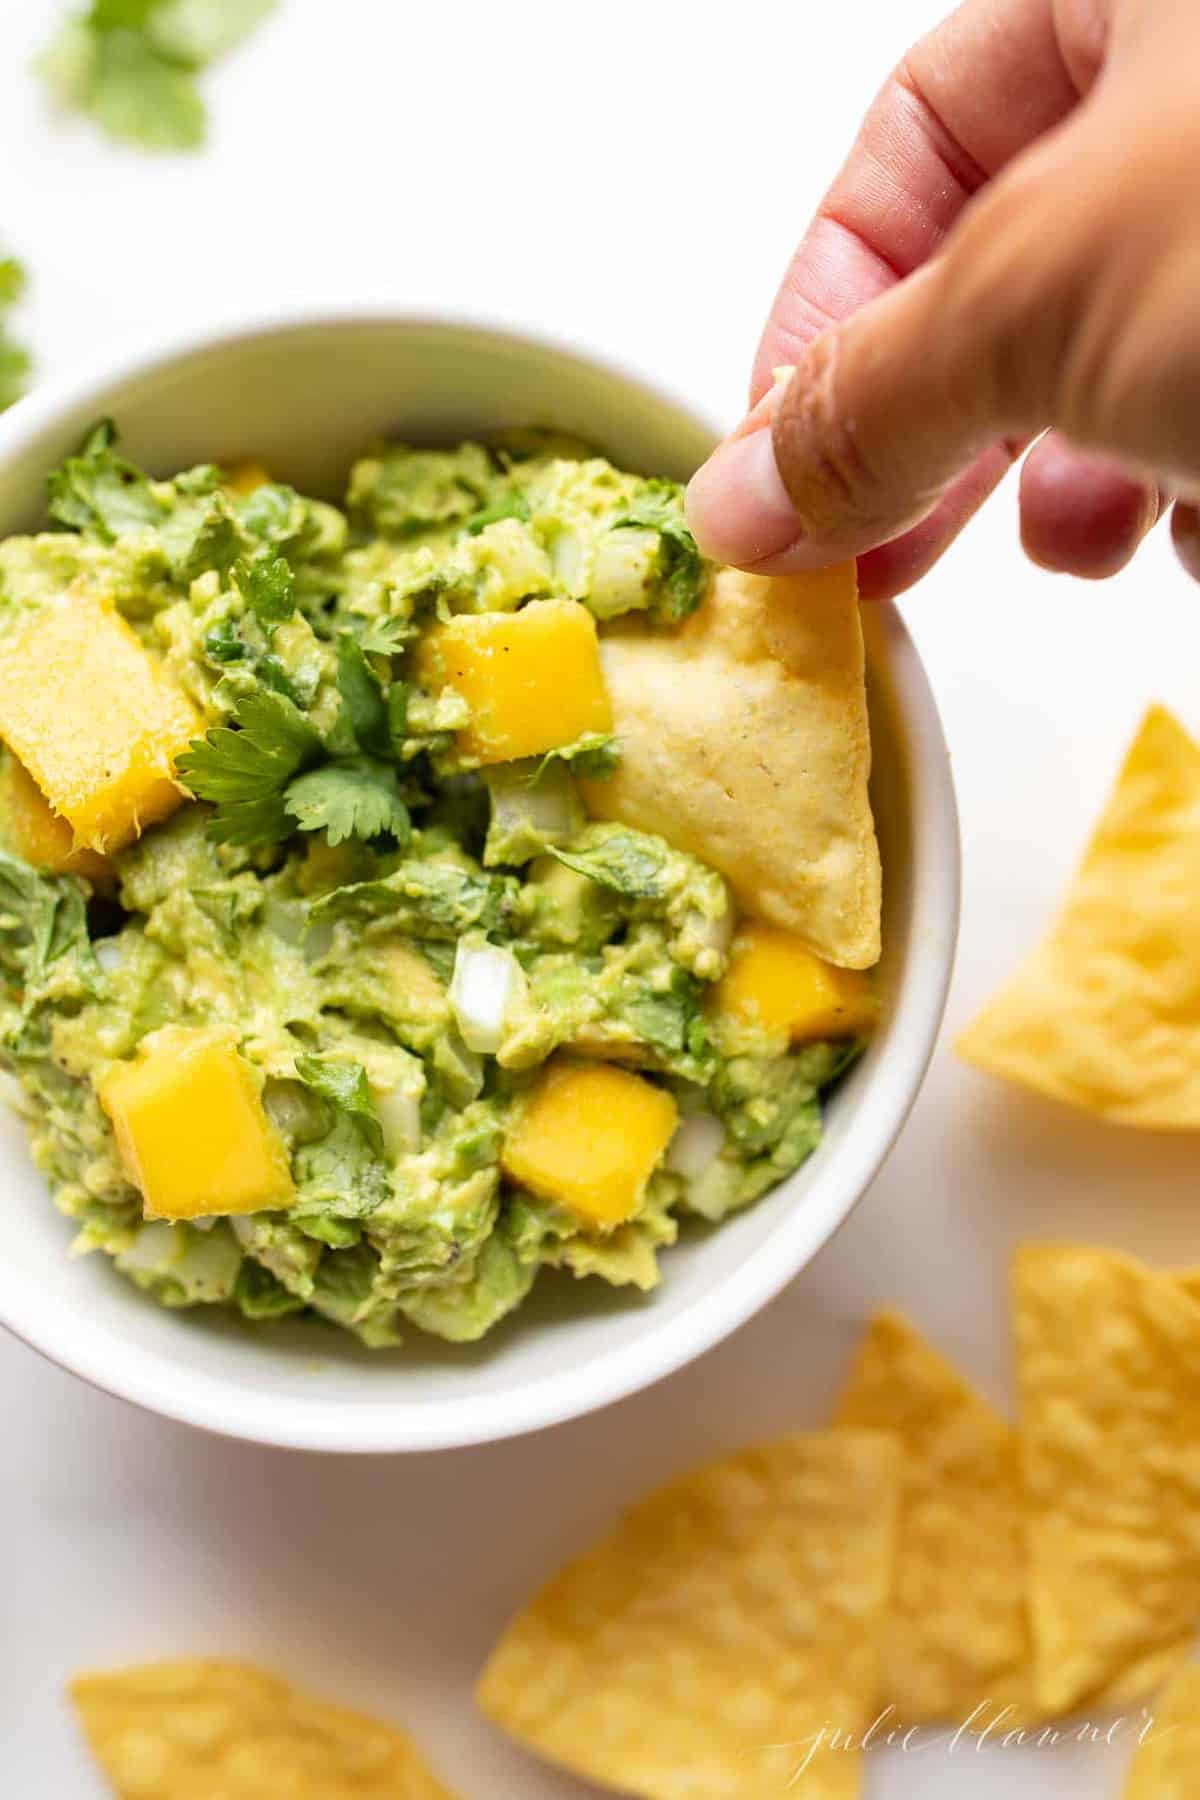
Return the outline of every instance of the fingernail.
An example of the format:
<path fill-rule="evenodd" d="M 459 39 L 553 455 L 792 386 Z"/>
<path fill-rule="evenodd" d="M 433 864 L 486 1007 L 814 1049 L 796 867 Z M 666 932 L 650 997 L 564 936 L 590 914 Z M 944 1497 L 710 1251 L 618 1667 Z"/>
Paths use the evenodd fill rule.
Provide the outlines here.
<path fill-rule="evenodd" d="M 742 565 L 754 564 L 792 547 L 802 535 L 796 512 L 781 478 L 775 456 L 770 424 L 724 441 L 692 479 L 687 492 L 686 505 L 689 525 L 702 551 L 715 560 Z"/>

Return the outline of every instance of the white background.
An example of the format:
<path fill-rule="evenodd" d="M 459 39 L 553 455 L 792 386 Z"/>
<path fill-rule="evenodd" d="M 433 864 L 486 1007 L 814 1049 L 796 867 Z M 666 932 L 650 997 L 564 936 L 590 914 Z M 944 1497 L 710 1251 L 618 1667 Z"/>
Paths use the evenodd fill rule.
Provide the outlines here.
<path fill-rule="evenodd" d="M 326 1461 L 210 1440 L 93 1393 L 6 1337 L 0 1343 L 0 1785 L 6 1800 L 83 1800 L 98 1794 L 60 1694 L 71 1670 L 196 1651 L 255 1656 L 347 1701 L 408 1721 L 465 1800 L 562 1800 L 588 1792 L 515 1754 L 471 1711 L 470 1682 L 500 1622 L 532 1585 L 648 1484 L 706 1454 L 820 1418 L 855 1333 L 877 1302 L 899 1302 L 994 1395 L 1008 1403 L 1005 1260 L 1016 1239 L 1070 1234 L 1195 1264 L 1199 1237 L 1195 1142 L 1124 1134 L 998 1088 L 956 1063 L 947 1042 L 1041 930 L 1146 701 L 1162 697 L 1199 729 L 1200 593 L 1176 570 L 1163 534 L 1130 573 L 1102 590 L 1045 577 L 1020 558 L 1011 486 L 904 608 L 932 674 L 954 755 L 965 834 L 965 920 L 945 1042 L 899 1148 L 843 1233 L 765 1315 L 680 1377 L 603 1414 L 506 1447 L 387 1461 Z M 29 261 L 35 282 L 27 323 L 46 372 L 98 355 L 117 333 L 206 321 L 287 297 L 466 309 L 567 335 L 644 367 L 719 418 L 735 419 L 761 319 L 791 246 L 889 63 L 941 10 L 935 0 L 843 0 L 836 8 L 742 0 L 727 7 L 606 0 L 604 6 L 297 0 L 210 80 L 212 147 L 199 157 L 152 159 L 106 146 L 87 127 L 49 119 L 27 65 L 60 6 L 0 0 L 0 236 Z M 869 1792 L 879 1800 L 1106 1798 L 1118 1794 L 1125 1750 L 946 1752 L 874 1760 Z"/>

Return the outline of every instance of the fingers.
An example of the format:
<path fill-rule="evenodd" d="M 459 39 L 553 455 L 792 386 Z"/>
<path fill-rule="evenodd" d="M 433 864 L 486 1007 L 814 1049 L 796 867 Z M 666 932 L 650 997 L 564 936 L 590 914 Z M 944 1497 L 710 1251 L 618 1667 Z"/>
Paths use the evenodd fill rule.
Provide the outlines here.
<path fill-rule="evenodd" d="M 1172 518 L 1172 536 L 1174 545 L 1180 560 L 1187 571 L 1195 580 L 1200 581 L 1200 505 L 1181 502 L 1175 506 Z"/>
<path fill-rule="evenodd" d="M 1099 69 L 1108 0 L 969 0 L 910 53 L 886 85 L 869 113 L 846 165 L 824 201 L 781 286 L 756 358 L 751 397 L 755 402 L 767 391 L 776 366 L 793 363 L 817 334 L 881 294 L 936 253 L 972 195 L 1015 155 L 1067 116 Z"/>
<path fill-rule="evenodd" d="M 1020 489 L 1021 535 L 1026 554 L 1041 567 L 1087 579 L 1104 579 L 1117 573 L 1129 563 L 1144 537 L 1156 524 L 1164 505 L 1158 487 L 1137 481 L 1108 459 L 1083 453 L 1052 432 L 1031 450 L 1022 469 Z"/>

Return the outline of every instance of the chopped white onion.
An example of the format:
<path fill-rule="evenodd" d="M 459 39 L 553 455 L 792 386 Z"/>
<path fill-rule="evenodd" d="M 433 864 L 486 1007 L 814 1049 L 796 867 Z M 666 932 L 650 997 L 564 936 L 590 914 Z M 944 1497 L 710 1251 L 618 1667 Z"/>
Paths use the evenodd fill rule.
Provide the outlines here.
<path fill-rule="evenodd" d="M 686 1204 L 691 1211 L 714 1222 L 722 1219 L 736 1202 L 740 1177 L 737 1164 L 727 1159 L 718 1157 L 712 1161 L 702 1175 L 689 1182 L 686 1195 Z"/>
<path fill-rule="evenodd" d="M 420 1097 L 416 1088 L 399 1085 L 373 1096 L 387 1151 L 394 1156 L 420 1149 L 421 1140 Z"/>
<path fill-rule="evenodd" d="M 704 1175 L 720 1153 L 725 1143 L 726 1135 L 724 1127 L 718 1119 L 710 1113 L 701 1111 L 684 1118 L 679 1125 L 666 1154 L 666 1168 L 690 1181 L 697 1180 Z"/>
<path fill-rule="evenodd" d="M 462 1037 L 468 1048 L 478 1053 L 494 1054 L 501 1048 L 507 1019 L 526 997 L 526 981 L 524 972 L 512 951 L 485 943 L 471 943 L 459 940 L 449 997 Z"/>
<path fill-rule="evenodd" d="M 118 1254 L 116 1261 L 119 1269 L 130 1274 L 141 1272 L 163 1272 L 178 1254 L 175 1236 L 175 1225 L 165 1221 L 157 1221 L 139 1225 L 132 1246 Z"/>
<path fill-rule="evenodd" d="M 99 966 L 107 973 L 111 973 L 120 967 L 123 957 L 123 948 L 119 937 L 107 937 L 99 940 L 94 946 L 94 953 Z"/>
<path fill-rule="evenodd" d="M 269 931 L 282 941 L 297 946 L 304 940 L 306 925 L 306 908 L 302 902 L 272 896 L 266 900 L 263 909 L 263 921 Z"/>
<path fill-rule="evenodd" d="M 490 796 L 492 829 L 502 837 L 526 830 L 551 842 L 566 841 L 579 827 L 582 817 L 570 772 L 557 761 L 539 771 L 537 759 L 527 759 L 507 765 L 499 765 L 489 771 L 486 778 Z"/>

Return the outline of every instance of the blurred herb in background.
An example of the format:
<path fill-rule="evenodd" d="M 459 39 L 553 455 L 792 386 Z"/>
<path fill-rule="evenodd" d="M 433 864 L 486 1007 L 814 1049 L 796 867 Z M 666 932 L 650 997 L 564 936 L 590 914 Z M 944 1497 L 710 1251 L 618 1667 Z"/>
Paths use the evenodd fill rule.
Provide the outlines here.
<path fill-rule="evenodd" d="M 85 112 L 112 138 L 152 150 L 190 150 L 204 142 L 208 114 L 195 78 L 208 64 L 237 45 L 273 10 L 278 0 L 94 0 L 88 9 L 69 18 L 39 61 L 39 70 L 60 104 Z"/>
<path fill-rule="evenodd" d="M 26 283 L 25 268 L 13 257 L 0 257 L 0 411 L 10 406 L 24 393 L 32 367 L 32 360 L 28 351 L 11 337 L 8 327 L 8 312 L 22 297 Z"/>

